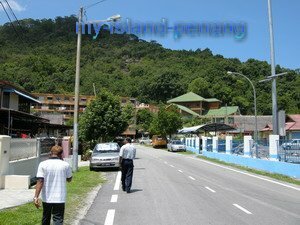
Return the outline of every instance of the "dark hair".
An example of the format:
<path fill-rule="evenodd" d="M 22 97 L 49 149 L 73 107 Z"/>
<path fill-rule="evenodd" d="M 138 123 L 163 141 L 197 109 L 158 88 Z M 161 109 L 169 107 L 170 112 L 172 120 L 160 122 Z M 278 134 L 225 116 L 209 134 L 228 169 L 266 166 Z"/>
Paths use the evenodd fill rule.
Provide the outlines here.
<path fill-rule="evenodd" d="M 125 140 L 129 143 L 131 143 L 131 141 L 132 143 L 131 138 L 127 137 Z"/>

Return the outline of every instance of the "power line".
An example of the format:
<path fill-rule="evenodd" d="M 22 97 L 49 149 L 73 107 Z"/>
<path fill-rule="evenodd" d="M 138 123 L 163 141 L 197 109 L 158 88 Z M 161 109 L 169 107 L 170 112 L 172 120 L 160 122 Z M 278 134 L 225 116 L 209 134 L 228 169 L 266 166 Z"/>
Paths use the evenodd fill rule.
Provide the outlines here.
<path fill-rule="evenodd" d="M 25 38 L 28 42 L 28 37 L 25 35 L 23 34 L 25 33 L 23 27 L 18 19 L 15 14 L 12 8 L 7 0 L 5 0 L 5 1 L 9 8 L 12 15 L 13 15 L 19 26 L 21 31 L 21 35 L 20 36 L 16 29 L 14 30 L 18 33 L 18 37 L 22 37 L 20 38 L 24 41 L 23 37 L 25 37 Z"/>
<path fill-rule="evenodd" d="M 5 1 L 9 8 L 12 14 L 20 27 L 22 27 L 18 19 L 12 9 L 8 1 L 6 0 Z"/>
<path fill-rule="evenodd" d="M 105 1 L 108 1 L 106 0 L 103 0 L 99 1 L 93 4 L 89 5 L 83 8 L 86 9 L 90 8 L 96 5 Z"/>
<path fill-rule="evenodd" d="M 1 0 L 0 3 L 2 6 L 2 7 L 6 14 L 10 22 L 10 23 L 12 26 L 18 37 L 20 37 L 19 34 L 16 29 L 7 11 L 6 10 L 6 9 L 3 4 Z"/>

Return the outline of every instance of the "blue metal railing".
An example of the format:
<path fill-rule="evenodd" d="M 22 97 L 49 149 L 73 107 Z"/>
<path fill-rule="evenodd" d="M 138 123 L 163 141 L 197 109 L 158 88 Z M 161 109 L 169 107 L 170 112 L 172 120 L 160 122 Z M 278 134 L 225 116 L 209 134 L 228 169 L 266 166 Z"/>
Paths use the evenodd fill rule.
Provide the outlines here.
<path fill-rule="evenodd" d="M 300 163 L 300 140 L 298 139 L 293 139 L 291 140 L 280 140 L 278 144 L 279 146 L 278 158 L 280 162 L 281 161 L 291 163 Z"/>

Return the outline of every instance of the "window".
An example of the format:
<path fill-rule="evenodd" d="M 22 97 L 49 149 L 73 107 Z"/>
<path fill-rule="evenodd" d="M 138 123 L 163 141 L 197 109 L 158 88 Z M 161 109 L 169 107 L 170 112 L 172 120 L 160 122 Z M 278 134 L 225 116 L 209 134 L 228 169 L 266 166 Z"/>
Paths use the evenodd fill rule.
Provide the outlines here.
<path fill-rule="evenodd" d="M 66 101 L 69 101 L 71 99 L 68 97 L 64 97 L 65 102 Z"/>
<path fill-rule="evenodd" d="M 6 92 L 4 92 L 3 95 L 3 100 L 2 107 L 6 108 L 10 108 L 9 107 L 10 93 Z"/>
<path fill-rule="evenodd" d="M 44 101 L 44 96 L 40 96 L 37 98 L 41 101 Z"/>
<path fill-rule="evenodd" d="M 47 99 L 48 101 L 52 101 L 53 100 L 52 96 L 48 96 Z"/>
<path fill-rule="evenodd" d="M 234 124 L 234 118 L 233 117 L 229 117 L 228 120 L 229 125 L 230 124 Z"/>
<path fill-rule="evenodd" d="M 19 111 L 25 112 L 26 113 L 30 113 L 30 103 L 26 98 L 20 97 L 19 98 L 19 104 L 18 108 L 19 106 Z"/>

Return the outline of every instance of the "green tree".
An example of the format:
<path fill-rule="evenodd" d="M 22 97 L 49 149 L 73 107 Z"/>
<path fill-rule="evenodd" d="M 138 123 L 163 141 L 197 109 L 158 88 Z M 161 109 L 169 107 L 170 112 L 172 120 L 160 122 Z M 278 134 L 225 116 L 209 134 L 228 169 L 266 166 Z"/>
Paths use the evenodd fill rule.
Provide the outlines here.
<path fill-rule="evenodd" d="M 167 108 L 163 107 L 160 107 L 160 109 L 158 113 L 153 119 L 150 126 L 150 132 L 153 134 L 157 134 L 161 135 L 165 137 L 168 135 L 171 137 L 172 134 L 177 133 L 178 129 L 182 128 L 182 120 L 181 116 L 177 110 L 177 107 L 173 106 L 171 106 Z"/>
<path fill-rule="evenodd" d="M 210 85 L 211 86 L 209 82 L 205 79 L 201 77 L 200 77 L 198 78 L 197 78 L 190 83 L 188 87 L 188 90 L 197 94 L 205 98 L 213 97 L 212 96 L 211 89 Z"/>
<path fill-rule="evenodd" d="M 134 122 L 134 108 L 132 104 L 127 104 L 123 107 L 122 112 L 123 116 L 125 120 L 128 124 L 133 124 Z"/>
<path fill-rule="evenodd" d="M 168 71 L 161 74 L 154 76 L 150 82 L 149 86 L 146 90 L 145 88 L 144 91 L 149 98 L 158 102 L 161 101 L 161 102 L 165 102 L 170 99 L 182 94 L 185 92 L 183 86 L 180 82 L 180 77 L 179 73 L 170 71 Z"/>
<path fill-rule="evenodd" d="M 122 109 L 119 98 L 106 91 L 102 91 L 102 92 L 98 94 L 96 99 L 90 103 L 80 118 L 79 125 L 79 129 L 80 137 L 85 141 L 109 141 L 116 136 L 120 134 L 125 130 L 128 125 L 128 118 L 126 114 L 122 112 Z"/>
<path fill-rule="evenodd" d="M 150 126 L 154 115 L 149 110 L 145 109 L 142 109 L 137 112 L 137 118 L 136 116 L 137 122 L 137 126 L 139 130 L 145 131 L 149 131 Z"/>

